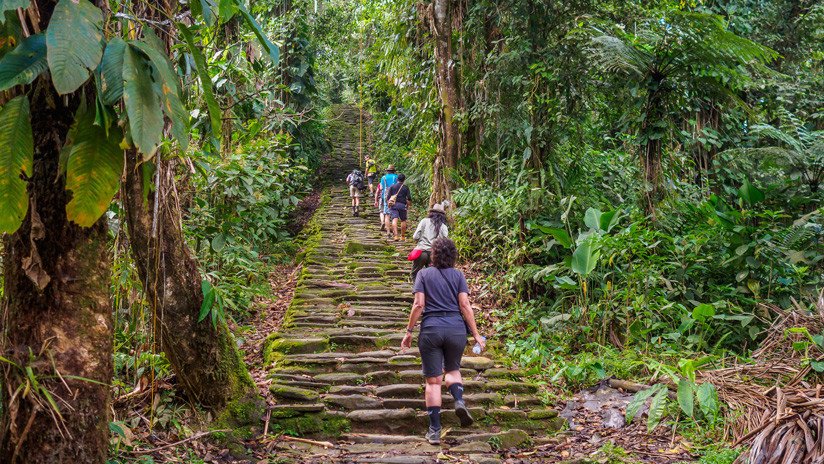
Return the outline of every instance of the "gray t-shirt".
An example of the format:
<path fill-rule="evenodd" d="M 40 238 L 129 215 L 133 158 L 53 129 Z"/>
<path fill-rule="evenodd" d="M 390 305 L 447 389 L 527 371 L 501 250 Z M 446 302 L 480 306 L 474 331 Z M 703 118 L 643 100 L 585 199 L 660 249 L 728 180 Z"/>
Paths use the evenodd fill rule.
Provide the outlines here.
<path fill-rule="evenodd" d="M 413 293 L 423 292 L 425 296 L 425 304 L 421 326 L 421 330 L 439 328 L 454 329 L 454 331 L 466 333 L 465 325 L 458 302 L 458 295 L 454 293 L 452 289 L 460 293 L 469 293 L 467 282 L 463 274 L 454 268 L 440 269 L 433 267 L 428 267 L 418 272 L 413 288 Z M 451 287 L 445 279 L 449 279 Z"/>
<path fill-rule="evenodd" d="M 448 228 L 446 224 L 442 224 L 439 232 L 435 232 L 435 227 L 431 220 L 427 217 L 420 221 L 413 235 L 413 239 L 418 241 L 416 248 L 426 251 L 430 251 L 432 242 L 437 238 L 441 237 L 446 238 L 448 237 Z"/>

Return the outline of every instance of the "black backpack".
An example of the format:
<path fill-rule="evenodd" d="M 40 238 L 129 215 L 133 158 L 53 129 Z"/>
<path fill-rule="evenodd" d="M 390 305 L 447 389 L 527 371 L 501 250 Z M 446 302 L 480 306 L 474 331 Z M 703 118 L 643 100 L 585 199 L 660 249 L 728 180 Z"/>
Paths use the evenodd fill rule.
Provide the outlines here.
<path fill-rule="evenodd" d="M 352 177 L 350 181 L 350 185 L 362 190 L 364 187 L 364 178 L 363 173 L 359 170 L 354 170 L 352 173 Z"/>

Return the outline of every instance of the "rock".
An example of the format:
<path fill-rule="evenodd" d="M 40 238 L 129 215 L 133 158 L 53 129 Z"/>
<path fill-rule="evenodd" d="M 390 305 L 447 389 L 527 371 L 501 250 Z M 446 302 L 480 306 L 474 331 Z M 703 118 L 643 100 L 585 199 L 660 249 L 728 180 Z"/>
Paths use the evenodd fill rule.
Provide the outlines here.
<path fill-rule="evenodd" d="M 477 454 L 473 454 L 469 456 L 470 463 L 471 462 L 474 464 L 501 464 L 502 461 L 496 457 Z"/>
<path fill-rule="evenodd" d="M 413 419 L 416 415 L 415 411 L 411 409 L 397 409 L 393 410 L 389 409 L 376 409 L 374 410 L 361 410 L 353 411 L 347 414 L 347 418 L 353 421 L 362 422 L 391 421 Z"/>
<path fill-rule="evenodd" d="M 497 392 L 506 391 L 510 393 L 526 393 L 533 394 L 537 393 L 538 389 L 537 385 L 521 382 L 498 380 L 493 381 L 489 381 L 486 386 L 486 390 Z"/>
<path fill-rule="evenodd" d="M 363 376 L 359 374 L 347 372 L 338 372 L 334 373 L 329 373 L 316 375 L 314 378 L 319 381 L 337 385 L 346 384 L 355 384 L 362 380 Z"/>
<path fill-rule="evenodd" d="M 401 398 L 405 397 L 407 398 L 412 397 L 414 398 L 422 396 L 424 391 L 424 385 L 422 384 L 400 384 L 380 386 L 376 388 L 376 395 L 380 397 L 389 398 Z"/>
<path fill-rule="evenodd" d="M 461 366 L 467 368 L 479 370 L 483 370 L 488 369 L 494 367 L 494 363 L 491 359 L 484 357 L 463 357 L 461 360 Z"/>
<path fill-rule="evenodd" d="M 420 364 L 420 358 L 416 356 L 410 355 L 397 355 L 389 358 L 388 363 L 392 365 L 404 366 L 409 365 L 416 365 Z"/>
<path fill-rule="evenodd" d="M 523 372 L 519 370 L 508 369 L 502 368 L 489 368 L 491 369 L 486 369 L 483 373 L 484 376 L 488 378 L 517 378 L 523 375 Z"/>
<path fill-rule="evenodd" d="M 358 386 L 351 386 L 343 385 L 341 386 L 333 386 L 327 391 L 331 394 L 349 395 L 352 394 L 374 394 L 374 387 Z"/>
<path fill-rule="evenodd" d="M 362 409 L 377 409 L 383 407 L 383 403 L 381 399 L 364 395 L 326 395 L 322 400 L 327 404 L 349 410 Z"/>
<path fill-rule="evenodd" d="M 558 416 L 558 411 L 553 409 L 536 409 L 538 410 L 533 410 L 528 413 L 527 416 L 530 420 L 541 420 L 554 418 Z"/>
<path fill-rule="evenodd" d="M 270 392 L 277 398 L 298 400 L 303 401 L 315 401 L 319 399 L 319 394 L 315 391 L 297 387 L 277 384 L 272 384 L 269 388 Z"/>
<path fill-rule="evenodd" d="M 529 443 L 530 439 L 528 434 L 524 431 L 519 429 L 512 429 L 507 431 L 498 433 L 485 433 L 468 435 L 464 437 L 464 441 L 481 441 L 490 443 L 495 448 L 503 450 L 520 447 Z"/>
<path fill-rule="evenodd" d="M 392 435 L 370 434 L 346 434 L 341 437 L 342 440 L 355 443 L 375 444 L 390 444 L 413 443 L 425 443 L 423 436 L 407 435 Z"/>
<path fill-rule="evenodd" d="M 467 442 L 450 448 L 449 451 L 453 452 L 464 453 L 488 453 L 492 451 L 492 447 L 489 443 L 481 441 L 473 441 L 471 442 Z"/>

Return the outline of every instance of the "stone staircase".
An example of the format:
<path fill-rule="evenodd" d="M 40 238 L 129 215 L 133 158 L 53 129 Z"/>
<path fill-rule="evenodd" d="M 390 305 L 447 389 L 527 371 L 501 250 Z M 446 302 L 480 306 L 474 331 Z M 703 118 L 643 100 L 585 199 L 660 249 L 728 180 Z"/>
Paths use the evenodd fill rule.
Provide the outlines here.
<path fill-rule="evenodd" d="M 488 357 L 464 357 L 462 370 L 467 403 L 476 421 L 471 428 L 461 428 L 452 409 L 452 398 L 444 387 L 442 419 L 445 433 L 442 447 L 429 446 L 422 438 L 428 424 L 423 397 L 423 378 L 416 346 L 404 353 L 399 349 L 412 301 L 409 264 L 404 258 L 412 242 L 389 242 L 380 231 L 376 212 L 367 199 L 360 217 L 352 217 L 347 188 L 342 179 L 357 164 L 358 148 L 357 110 L 343 107 L 332 133 L 334 152 L 324 166 L 327 179 L 334 181 L 324 192 L 322 203 L 306 230 L 303 271 L 281 332 L 269 336 L 264 351 L 271 381 L 270 391 L 277 404 L 271 412 L 270 430 L 320 440 L 333 440 L 333 448 L 300 441 L 278 451 L 278 456 L 288 453 L 292 462 L 355 462 L 422 463 L 435 462 L 441 453 L 457 458 L 459 462 L 498 462 L 502 452 L 547 439 L 564 425 L 555 410 L 544 407 L 538 386 L 522 380 L 522 374 Z"/>

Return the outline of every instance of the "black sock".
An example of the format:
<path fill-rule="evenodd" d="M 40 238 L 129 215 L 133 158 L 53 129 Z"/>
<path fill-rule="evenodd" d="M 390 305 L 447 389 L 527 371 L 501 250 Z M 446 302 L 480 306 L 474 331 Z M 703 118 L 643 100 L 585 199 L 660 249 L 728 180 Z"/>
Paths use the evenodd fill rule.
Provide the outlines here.
<path fill-rule="evenodd" d="M 462 383 L 454 383 L 449 386 L 448 389 L 450 393 L 456 401 L 462 400 L 463 393 L 464 389 Z"/>
<path fill-rule="evenodd" d="M 436 406 L 432 407 L 428 407 L 427 410 L 429 419 L 429 423 L 431 428 L 437 430 L 441 430 L 440 413 L 441 408 Z"/>

